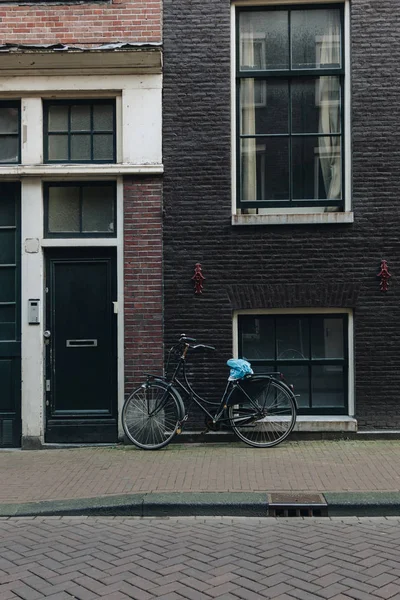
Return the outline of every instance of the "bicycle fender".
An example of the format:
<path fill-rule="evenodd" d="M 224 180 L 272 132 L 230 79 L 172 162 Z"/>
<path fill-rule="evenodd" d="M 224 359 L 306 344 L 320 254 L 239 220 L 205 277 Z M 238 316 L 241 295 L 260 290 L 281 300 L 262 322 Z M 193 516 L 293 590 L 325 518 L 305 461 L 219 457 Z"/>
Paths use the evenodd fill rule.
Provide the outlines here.
<path fill-rule="evenodd" d="M 176 400 L 179 407 L 180 415 L 179 417 L 182 421 L 185 415 L 185 408 L 183 400 L 178 390 L 171 386 L 164 380 L 160 378 L 154 378 L 153 381 L 155 381 L 160 384 L 161 384 L 173 395 Z"/>

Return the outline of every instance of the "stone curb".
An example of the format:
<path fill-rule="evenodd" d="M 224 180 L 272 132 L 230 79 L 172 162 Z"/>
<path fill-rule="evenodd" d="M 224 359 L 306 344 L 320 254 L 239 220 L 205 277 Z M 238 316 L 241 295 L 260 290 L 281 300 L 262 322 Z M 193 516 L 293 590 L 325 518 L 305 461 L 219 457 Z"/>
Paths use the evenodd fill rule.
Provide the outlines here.
<path fill-rule="evenodd" d="M 172 493 L 149 493 L 56 501 L 47 501 L 7 504 L 0 504 L 0 517 L 53 516 L 87 515 L 96 516 L 187 516 L 205 515 L 228 516 L 267 516 L 267 493 L 241 492 L 215 492 L 184 493 L 174 492 Z"/>
<path fill-rule="evenodd" d="M 67 516 L 128 516 L 151 517 L 186 516 L 232 516 L 265 517 L 269 515 L 268 492 L 213 492 L 185 493 L 173 492 L 171 493 L 149 493 L 77 499 L 6 504 L 0 504 L 0 517 Z M 354 516 L 400 516 L 400 492 L 328 492 L 321 495 L 325 500 L 327 517 Z M 289 507 L 296 508 L 294 501 Z"/>

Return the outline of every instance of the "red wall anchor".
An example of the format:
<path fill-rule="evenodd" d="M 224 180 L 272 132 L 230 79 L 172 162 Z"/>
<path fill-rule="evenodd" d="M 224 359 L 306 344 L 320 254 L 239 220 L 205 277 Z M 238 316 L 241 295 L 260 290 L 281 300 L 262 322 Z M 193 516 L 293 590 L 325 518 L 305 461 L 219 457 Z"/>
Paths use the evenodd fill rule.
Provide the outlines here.
<path fill-rule="evenodd" d="M 388 271 L 387 261 L 386 260 L 382 260 L 381 265 L 381 269 L 377 276 L 381 278 L 380 287 L 381 291 L 386 292 L 388 289 L 388 281 L 391 276 L 391 275 Z"/>
<path fill-rule="evenodd" d="M 192 279 L 194 282 L 195 288 L 194 286 L 195 292 L 195 294 L 201 294 L 203 289 L 203 282 L 205 278 L 202 273 L 201 263 L 196 263 L 195 266 L 195 273 Z"/>

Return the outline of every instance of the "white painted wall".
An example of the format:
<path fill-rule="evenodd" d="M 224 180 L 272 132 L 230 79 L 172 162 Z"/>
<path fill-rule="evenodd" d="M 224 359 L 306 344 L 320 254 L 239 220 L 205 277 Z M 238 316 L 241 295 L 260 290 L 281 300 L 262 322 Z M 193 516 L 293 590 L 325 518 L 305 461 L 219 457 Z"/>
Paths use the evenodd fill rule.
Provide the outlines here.
<path fill-rule="evenodd" d="M 44 415 L 44 395 L 43 382 L 44 378 L 43 347 L 43 260 L 40 242 L 42 237 L 43 221 L 42 184 L 38 178 L 25 178 L 22 186 L 21 211 L 22 228 L 21 233 L 21 276 L 22 284 L 21 288 L 22 348 L 22 437 L 34 437 L 43 439 Z M 28 302 L 30 298 L 41 300 L 41 323 L 37 325 L 28 325 Z"/>
<path fill-rule="evenodd" d="M 90 98 L 113 97 L 117 99 L 117 148 L 118 162 L 130 165 L 162 165 L 162 75 L 135 75 L 125 76 L 117 75 L 98 77 L 83 76 L 47 77 L 42 76 L 22 77 L 0 77 L 0 97 L 22 97 L 22 103 L 23 165 L 40 165 L 43 159 L 43 135 L 42 98 Z M 16 174 L 21 171 L 21 167 L 14 167 Z M 11 170 L 8 165 L 7 172 Z"/>

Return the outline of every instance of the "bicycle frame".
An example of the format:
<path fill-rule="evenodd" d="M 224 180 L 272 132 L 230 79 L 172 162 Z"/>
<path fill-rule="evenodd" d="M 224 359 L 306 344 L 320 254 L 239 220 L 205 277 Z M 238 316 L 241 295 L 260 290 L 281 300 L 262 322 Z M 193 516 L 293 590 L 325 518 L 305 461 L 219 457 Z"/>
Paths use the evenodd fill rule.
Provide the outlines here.
<path fill-rule="evenodd" d="M 193 388 L 187 377 L 186 366 L 186 355 L 190 346 L 186 344 L 172 375 L 171 379 L 167 381 L 166 377 L 160 378 L 167 383 L 169 387 L 175 387 L 185 393 L 189 398 L 189 408 L 193 401 L 194 401 L 204 414 L 210 418 L 213 424 L 220 422 L 228 422 L 230 418 L 221 418 L 235 389 L 238 387 L 247 398 L 256 411 L 260 409 L 254 403 L 252 399 L 240 385 L 240 380 L 228 380 L 220 402 L 213 403 L 206 400 L 199 395 Z M 216 413 L 214 415 L 209 412 L 204 404 L 208 404 L 217 407 Z M 183 382 L 177 378 L 180 371 L 182 372 Z M 186 421 L 189 415 L 187 411 L 182 420 Z M 267 376 L 272 380 L 272 376 Z"/>
<path fill-rule="evenodd" d="M 190 345 L 186 345 L 181 355 L 170 379 L 167 380 L 166 376 L 158 378 L 169 384 L 167 386 L 183 391 L 185 395 L 189 398 L 189 408 L 193 400 L 206 416 L 207 415 L 213 423 L 224 420 L 228 421 L 228 419 L 221 419 L 226 404 L 227 396 L 229 396 L 229 389 L 233 384 L 235 382 L 228 381 L 220 403 L 213 403 L 206 400 L 199 395 L 193 388 L 187 377 L 186 366 L 186 355 L 189 349 Z M 214 415 L 210 413 L 204 405 L 207 404 L 217 407 L 217 411 Z M 187 407 L 184 405 L 185 413 L 182 421 L 186 421 L 188 417 Z M 183 382 L 177 377 L 180 371 L 182 372 Z"/>

